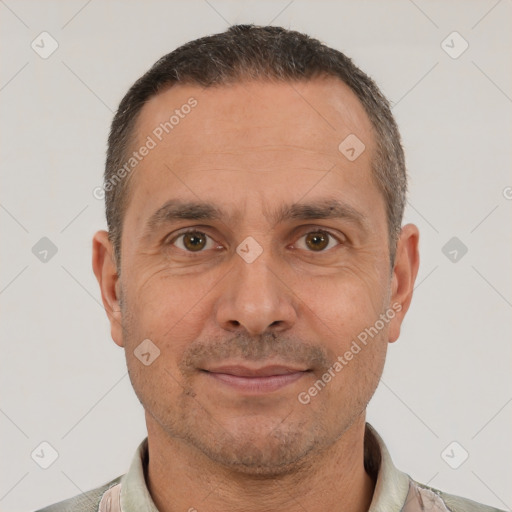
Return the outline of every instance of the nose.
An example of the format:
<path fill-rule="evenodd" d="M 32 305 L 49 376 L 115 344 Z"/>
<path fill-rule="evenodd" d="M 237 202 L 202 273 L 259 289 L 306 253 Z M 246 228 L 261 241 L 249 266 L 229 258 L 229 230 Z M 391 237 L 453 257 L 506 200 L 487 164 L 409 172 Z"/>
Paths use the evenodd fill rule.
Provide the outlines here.
<path fill-rule="evenodd" d="M 297 305 L 298 299 L 293 292 L 293 284 L 287 280 L 284 271 L 280 270 L 277 263 L 272 261 L 269 252 L 265 251 L 256 260 L 250 263 L 235 254 L 234 266 L 224 280 L 224 285 L 219 294 L 216 311 L 216 319 L 219 326 L 226 330 L 233 332 L 244 330 L 250 335 L 256 336 L 268 331 L 281 332 L 291 328 L 297 317 Z"/>

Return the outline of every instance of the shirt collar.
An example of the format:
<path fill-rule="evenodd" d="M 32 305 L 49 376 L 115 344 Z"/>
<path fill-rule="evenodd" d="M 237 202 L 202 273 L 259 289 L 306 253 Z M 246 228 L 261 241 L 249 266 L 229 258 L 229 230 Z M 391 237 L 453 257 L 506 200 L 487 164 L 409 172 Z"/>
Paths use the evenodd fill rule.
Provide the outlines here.
<path fill-rule="evenodd" d="M 396 468 L 393 463 L 383 440 L 370 424 L 366 423 L 364 443 L 365 458 L 364 462 L 367 472 L 376 476 L 376 483 L 372 500 L 368 512 L 381 512 L 385 510 L 389 512 L 400 512 L 406 500 L 409 489 L 409 476 Z M 121 479 L 121 494 L 120 499 L 122 512 L 158 512 L 147 488 L 145 475 L 147 470 L 148 454 L 148 445 L 146 437 L 139 446 L 134 456 L 128 472 Z"/>
<path fill-rule="evenodd" d="M 122 512 L 159 512 L 152 499 L 146 484 L 146 480 L 148 456 L 148 438 L 146 437 L 140 444 L 133 458 L 128 472 L 122 477 L 121 484 L 121 493 L 120 500 Z"/>
<path fill-rule="evenodd" d="M 372 500 L 368 512 L 380 512 L 384 510 L 388 512 L 400 512 L 406 500 L 409 490 L 410 479 L 408 475 L 398 470 L 394 465 L 388 450 L 383 440 L 372 426 L 366 422 L 365 439 L 365 466 L 370 473 L 372 466 L 377 468 L 377 479 Z"/>

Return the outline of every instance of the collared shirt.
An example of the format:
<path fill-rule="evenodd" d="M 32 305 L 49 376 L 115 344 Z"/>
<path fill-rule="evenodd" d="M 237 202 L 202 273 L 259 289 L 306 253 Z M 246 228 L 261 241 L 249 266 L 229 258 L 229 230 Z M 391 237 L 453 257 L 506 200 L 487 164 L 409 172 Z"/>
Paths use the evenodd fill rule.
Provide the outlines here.
<path fill-rule="evenodd" d="M 377 479 L 369 512 L 505 512 L 502 510 L 486 506 L 464 498 L 448 494 L 416 482 L 407 475 L 396 468 L 382 439 L 370 424 L 366 423 L 364 447 L 365 447 L 365 470 Z M 37 512 L 158 512 L 146 485 L 145 476 L 148 460 L 147 437 L 139 446 L 134 456 L 128 472 L 101 487 L 43 509 Z"/>

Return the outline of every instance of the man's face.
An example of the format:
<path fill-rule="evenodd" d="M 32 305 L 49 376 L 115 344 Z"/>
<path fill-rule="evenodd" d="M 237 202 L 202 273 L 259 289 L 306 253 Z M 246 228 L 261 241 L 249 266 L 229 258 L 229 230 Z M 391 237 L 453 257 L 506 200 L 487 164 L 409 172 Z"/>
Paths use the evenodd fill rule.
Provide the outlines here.
<path fill-rule="evenodd" d="M 370 171 L 376 143 L 367 116 L 350 88 L 333 78 L 300 83 L 248 83 L 204 89 L 196 86 L 176 86 L 152 98 L 142 109 L 136 128 L 137 140 L 131 150 L 137 150 L 151 136 L 157 143 L 139 163 L 130 179 L 130 198 L 123 225 L 121 279 L 116 285 L 122 312 L 112 314 L 112 336 L 125 349 L 129 372 L 135 390 L 146 410 L 148 424 L 222 464 L 249 472 L 270 474 L 285 470 L 313 451 L 330 446 L 362 415 L 381 375 L 388 341 L 397 339 L 403 312 L 386 321 L 349 360 L 344 356 L 361 333 L 373 326 L 392 306 L 394 277 L 390 270 L 386 207 Z M 171 200 L 176 203 L 210 203 L 221 213 L 219 218 L 178 218 L 162 214 L 148 224 L 154 213 Z M 352 133 L 365 144 L 365 150 L 352 162 L 337 147 Z M 148 338 L 161 353 L 149 366 L 142 363 L 133 351 Z M 154 131 L 178 109 L 182 115 L 169 133 Z M 342 207 L 331 217 L 313 210 L 335 201 Z M 331 379 L 311 392 L 307 391 L 331 368 Z M 181 109 L 192 97 L 198 102 L 192 109 Z M 333 366 L 339 355 L 343 358 L 342 370 Z M 296 215 L 285 215 L 294 204 Z"/>

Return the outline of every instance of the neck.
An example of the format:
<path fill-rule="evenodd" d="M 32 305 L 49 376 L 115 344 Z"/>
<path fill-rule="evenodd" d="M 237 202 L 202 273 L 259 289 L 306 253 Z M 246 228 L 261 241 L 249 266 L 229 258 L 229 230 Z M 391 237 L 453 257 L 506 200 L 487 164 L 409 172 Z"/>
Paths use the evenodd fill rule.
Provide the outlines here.
<path fill-rule="evenodd" d="M 335 443 L 320 453 L 309 456 L 307 461 L 302 461 L 299 469 L 275 476 L 265 477 L 244 474 L 217 464 L 194 447 L 179 439 L 171 438 L 151 418 L 147 417 L 149 461 L 147 472 L 147 485 L 153 500 L 159 512 L 191 511 L 206 512 L 223 511 L 264 512 L 278 509 L 284 512 L 319 512 L 328 509 L 346 512 L 365 512 L 369 509 L 375 484 L 364 468 L 364 448 L 365 414 L 363 413 Z"/>

